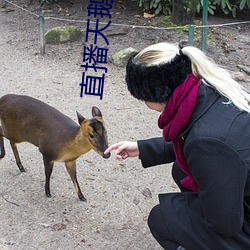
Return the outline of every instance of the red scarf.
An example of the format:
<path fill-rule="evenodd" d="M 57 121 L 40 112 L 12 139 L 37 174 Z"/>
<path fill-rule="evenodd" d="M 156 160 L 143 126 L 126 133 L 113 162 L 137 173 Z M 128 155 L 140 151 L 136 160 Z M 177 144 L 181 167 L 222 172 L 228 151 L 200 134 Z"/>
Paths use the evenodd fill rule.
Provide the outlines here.
<path fill-rule="evenodd" d="M 196 183 L 191 173 L 184 156 L 183 149 L 183 145 L 179 137 L 180 133 L 185 129 L 195 108 L 198 91 L 200 84 L 200 80 L 191 73 L 185 80 L 182 84 L 177 87 L 166 103 L 165 109 L 159 118 L 158 123 L 159 128 L 163 129 L 163 136 L 166 141 L 172 141 L 176 157 L 176 160 L 181 169 L 187 174 L 187 177 L 182 180 L 181 181 L 182 186 L 192 191 L 196 194 L 198 194 L 198 188 Z"/>

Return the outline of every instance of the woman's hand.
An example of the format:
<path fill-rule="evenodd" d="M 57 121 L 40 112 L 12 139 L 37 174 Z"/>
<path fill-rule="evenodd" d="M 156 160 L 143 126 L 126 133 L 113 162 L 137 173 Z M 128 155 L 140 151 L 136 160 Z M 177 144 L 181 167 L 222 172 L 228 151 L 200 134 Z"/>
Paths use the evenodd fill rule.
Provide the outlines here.
<path fill-rule="evenodd" d="M 117 143 L 110 146 L 104 153 L 105 154 L 107 154 L 114 150 L 115 150 L 115 155 L 118 160 L 123 160 L 129 157 L 134 157 L 139 156 L 139 151 L 137 142 L 133 142 L 123 141 L 118 143 Z"/>

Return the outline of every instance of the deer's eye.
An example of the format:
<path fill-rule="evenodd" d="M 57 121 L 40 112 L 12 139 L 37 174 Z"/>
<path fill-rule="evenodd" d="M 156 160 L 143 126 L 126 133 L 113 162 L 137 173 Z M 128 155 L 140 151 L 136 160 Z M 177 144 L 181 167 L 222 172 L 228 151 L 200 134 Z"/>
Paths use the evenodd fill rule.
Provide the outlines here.
<path fill-rule="evenodd" d="M 89 134 L 89 137 L 92 139 L 94 139 L 94 135 L 93 134 Z"/>

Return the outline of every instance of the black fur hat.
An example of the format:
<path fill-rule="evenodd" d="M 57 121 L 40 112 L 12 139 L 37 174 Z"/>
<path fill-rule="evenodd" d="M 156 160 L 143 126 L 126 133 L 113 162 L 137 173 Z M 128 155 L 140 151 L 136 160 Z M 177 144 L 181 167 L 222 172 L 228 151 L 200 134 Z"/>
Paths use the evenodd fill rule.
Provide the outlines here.
<path fill-rule="evenodd" d="M 160 103 L 165 103 L 170 96 L 173 92 L 175 88 L 181 84 L 191 72 L 191 63 L 190 59 L 181 52 L 179 56 L 178 53 L 170 62 L 152 66 L 146 66 L 139 64 L 134 63 L 134 54 L 129 60 L 126 67 L 126 81 L 128 89 L 133 96 L 138 99 L 144 101 Z"/>

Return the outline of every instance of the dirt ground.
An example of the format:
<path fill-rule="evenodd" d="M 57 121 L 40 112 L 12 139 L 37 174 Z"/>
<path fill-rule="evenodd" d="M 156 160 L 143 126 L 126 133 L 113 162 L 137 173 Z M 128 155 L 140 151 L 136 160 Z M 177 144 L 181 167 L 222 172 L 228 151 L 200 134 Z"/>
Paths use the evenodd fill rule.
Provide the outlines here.
<path fill-rule="evenodd" d="M 44 193 L 44 169 L 41 155 L 34 146 L 24 143 L 19 145 L 19 152 L 27 173 L 20 173 L 16 165 L 9 143 L 5 139 L 6 155 L 1 161 L 0 194 L 0 249 L 157 249 L 161 249 L 151 235 L 147 226 L 147 217 L 152 207 L 158 203 L 158 194 L 178 191 L 171 178 L 171 165 L 143 169 L 138 158 L 129 159 L 123 162 L 117 161 L 113 156 L 109 159 L 105 160 L 92 151 L 80 157 L 77 161 L 78 181 L 88 202 L 79 201 L 71 181 L 62 163 L 56 163 L 51 180 L 52 199 L 47 198 Z M 108 71 L 106 75 L 102 100 L 96 96 L 83 95 L 80 99 L 80 84 L 83 70 L 81 68 L 83 48 L 85 44 L 85 36 L 81 41 L 59 45 L 46 45 L 46 53 L 43 57 L 39 53 L 39 27 L 38 18 L 11 5 L 8 5 L 0 10 L 0 76 L 1 96 L 10 93 L 30 95 L 55 107 L 77 122 L 75 110 L 90 118 L 92 105 L 98 106 L 102 111 L 107 127 L 110 144 L 123 140 L 138 140 L 162 135 L 157 126 L 158 114 L 147 109 L 144 104 L 132 98 L 126 88 L 124 79 L 125 70 L 114 65 L 110 60 L 107 66 Z M 249 76 L 239 71 L 237 64 L 249 66 L 250 50 L 250 23 L 209 29 L 207 48 L 208 55 L 227 68 L 239 75 L 241 83 L 249 87 Z M 176 42 L 189 39 L 187 32 L 175 30 L 155 30 L 111 25 L 106 31 L 109 44 L 109 57 L 120 49 L 133 47 L 139 50 L 148 45 L 160 41 Z M 46 6 L 41 7 L 33 2 L 21 0 L 18 4 L 34 13 L 39 14 L 41 10 L 45 9 L 45 16 L 50 16 L 78 20 L 87 20 L 87 3 L 73 0 L 71 4 L 62 3 L 53 5 L 53 9 Z M 113 3 L 112 16 L 112 23 L 150 26 L 161 18 L 144 19 L 142 10 L 136 7 L 134 2 L 124 0 Z M 46 22 L 46 30 L 52 27 L 72 24 L 77 25 L 86 31 L 86 23 L 57 21 L 49 19 Z M 228 23 L 246 21 L 247 17 L 243 16 L 237 20 L 223 17 L 209 17 L 209 24 Z M 196 35 L 195 44 L 200 46 L 200 37 Z M 98 46 L 105 46 L 103 40 L 98 38 Z M 103 18 L 103 23 L 109 19 Z"/>

